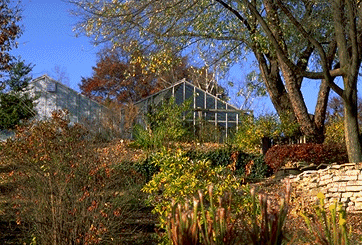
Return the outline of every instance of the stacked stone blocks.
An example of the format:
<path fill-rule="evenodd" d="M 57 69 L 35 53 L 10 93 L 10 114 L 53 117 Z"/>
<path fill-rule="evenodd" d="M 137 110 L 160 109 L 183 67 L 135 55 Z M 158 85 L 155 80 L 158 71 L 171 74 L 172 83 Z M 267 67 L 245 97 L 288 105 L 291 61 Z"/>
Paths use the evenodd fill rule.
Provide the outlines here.
<path fill-rule="evenodd" d="M 332 204 L 336 201 L 342 203 L 346 208 L 347 212 L 362 212 L 362 163 L 347 163 L 340 165 L 331 165 L 324 169 L 316 170 L 306 171 L 296 176 L 291 176 L 288 178 L 292 181 L 294 188 L 300 191 L 306 196 L 312 200 L 316 199 L 319 192 L 323 193 L 325 196 L 327 204 Z"/>

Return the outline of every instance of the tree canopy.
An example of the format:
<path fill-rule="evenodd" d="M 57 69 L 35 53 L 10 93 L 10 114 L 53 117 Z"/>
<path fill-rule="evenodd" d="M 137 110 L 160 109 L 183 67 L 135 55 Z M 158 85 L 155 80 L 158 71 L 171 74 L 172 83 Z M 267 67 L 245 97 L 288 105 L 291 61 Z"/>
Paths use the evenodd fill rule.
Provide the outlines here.
<path fill-rule="evenodd" d="M 29 83 L 32 78 L 29 74 L 33 68 L 31 64 L 26 64 L 20 60 L 13 64 L 11 69 L 2 82 L 6 85 L 0 91 L 0 130 L 4 130 L 13 129 L 18 125 L 35 116 L 36 112 L 34 109 L 34 101 L 36 98 L 31 97 L 27 91 L 27 87 Z"/>
<path fill-rule="evenodd" d="M 217 84 L 213 73 L 208 70 L 207 67 L 199 68 L 191 66 L 187 63 L 187 58 L 176 56 L 172 57 L 165 53 L 158 53 L 159 59 L 167 59 L 166 64 L 167 69 L 158 67 L 164 65 L 162 62 L 158 63 L 153 62 L 154 57 L 145 55 L 139 50 L 130 54 L 119 48 L 113 49 L 105 48 L 98 53 L 98 61 L 95 67 L 93 67 L 93 73 L 92 77 L 86 78 L 82 78 L 80 88 L 85 95 L 101 102 L 108 100 L 121 103 L 128 102 L 134 102 L 169 86 L 185 78 L 185 79 L 210 93 L 221 95 L 222 98 L 226 98 L 226 92 L 222 87 Z"/>
<path fill-rule="evenodd" d="M 318 105 L 316 111 L 321 113 L 315 116 L 315 120 L 311 120 L 300 90 L 302 82 L 302 77 L 297 77 L 296 73 L 284 70 L 284 80 L 280 75 L 282 71 L 273 44 L 259 22 L 247 7 L 239 1 L 208 1 L 204 0 L 182 1 L 178 0 L 172 1 L 152 1 L 148 0 L 134 1 L 91 1 L 71 1 L 79 7 L 76 13 L 83 18 L 75 30 L 93 37 L 95 43 L 99 43 L 111 41 L 115 46 L 121 45 L 131 49 L 135 39 L 146 48 L 153 49 L 160 45 L 171 46 L 177 52 L 190 49 L 199 51 L 199 56 L 209 64 L 214 64 L 217 68 L 226 69 L 232 65 L 241 62 L 248 52 L 253 52 L 259 64 L 259 68 L 268 92 L 279 115 L 290 114 L 292 118 L 297 118 L 303 133 L 313 138 L 317 137 L 322 131 L 328 94 L 328 87 L 322 86 Z M 293 57 L 300 69 L 307 69 L 308 61 L 314 50 L 305 39 L 294 37 L 290 31 L 280 32 L 279 40 L 286 43 L 287 39 L 291 47 L 302 47 L 300 50 L 293 48 Z M 294 88 L 286 88 L 285 80 L 291 77 Z M 264 9 L 264 1 L 254 1 L 258 8 Z M 279 25 L 280 19 L 274 19 L 274 25 Z M 314 12 L 306 13 L 306 18 L 312 16 Z M 295 98 L 296 103 L 292 103 L 291 98 Z M 268 13 L 268 19 L 273 20 Z M 291 52 L 287 48 L 285 53 Z"/>
<path fill-rule="evenodd" d="M 13 3 L 9 0 L 4 0 L 0 2 L 0 71 L 9 70 L 11 67 L 11 60 L 14 58 L 8 53 L 12 48 L 16 47 L 16 40 L 22 33 L 19 23 L 21 19 L 19 6 Z"/>
<path fill-rule="evenodd" d="M 132 48 L 132 40 L 136 40 L 145 47 L 152 48 L 162 45 L 170 45 L 178 51 L 192 48 L 199 51 L 204 60 L 221 68 L 226 68 L 243 59 L 246 53 L 251 51 L 258 62 L 260 71 L 271 99 L 278 113 L 291 112 L 298 122 L 302 133 L 317 141 L 323 140 L 323 132 L 329 89 L 331 88 L 344 100 L 345 116 L 346 142 L 350 161 L 362 161 L 362 149 L 358 138 L 357 107 L 357 79 L 361 61 L 361 2 L 352 0 L 299 0 L 216 0 L 212 1 L 202 0 L 166 0 L 154 1 L 150 0 L 106 1 L 76 0 L 72 2 L 78 6 L 78 14 L 83 18 L 76 29 L 93 37 L 96 43 L 111 41 L 114 45 L 125 45 Z M 320 81 L 320 88 L 314 117 L 310 117 L 300 88 L 305 77 Z M 343 87 L 338 86 L 334 81 L 335 77 L 343 77 Z"/>

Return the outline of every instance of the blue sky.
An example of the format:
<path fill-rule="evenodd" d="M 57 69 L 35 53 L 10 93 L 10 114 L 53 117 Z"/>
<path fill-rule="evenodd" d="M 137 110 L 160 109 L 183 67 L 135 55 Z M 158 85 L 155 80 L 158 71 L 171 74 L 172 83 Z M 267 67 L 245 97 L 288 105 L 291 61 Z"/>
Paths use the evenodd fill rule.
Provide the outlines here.
<path fill-rule="evenodd" d="M 24 34 L 18 40 L 19 45 L 17 49 L 12 49 L 12 54 L 16 56 L 21 56 L 26 62 L 35 65 L 32 72 L 33 79 L 44 74 L 48 74 L 57 80 L 57 74 L 54 68 L 58 67 L 65 74 L 68 79 L 62 81 L 66 85 L 78 91 L 81 77 L 90 77 L 92 74 L 92 66 L 96 65 L 97 58 L 96 55 L 101 47 L 94 47 L 91 43 L 91 39 L 84 36 L 76 37 L 72 31 L 73 27 L 77 22 L 77 18 L 69 14 L 69 9 L 73 6 L 61 0 L 22 0 L 23 18 L 22 22 Z M 246 74 L 245 70 L 247 64 L 242 71 L 238 68 L 234 68 L 230 78 L 240 81 Z M 262 99 L 257 103 L 259 108 L 267 108 L 268 111 L 273 110 L 271 105 L 267 99 Z M 231 103 L 238 105 L 235 101 L 231 101 Z M 230 93 L 234 90 L 230 88 Z"/>
<path fill-rule="evenodd" d="M 99 48 L 92 45 L 89 38 L 83 36 L 75 38 L 72 28 L 78 19 L 69 14 L 70 5 L 60 0 L 22 0 L 23 18 L 22 22 L 24 33 L 18 40 L 19 45 L 17 49 L 13 49 L 12 54 L 16 56 L 20 56 L 28 63 L 35 65 L 32 72 L 33 78 L 46 74 L 56 78 L 55 66 L 57 67 L 69 78 L 63 82 L 70 87 L 79 91 L 78 85 L 81 81 L 81 77 L 89 77 L 92 73 L 92 68 L 96 63 L 96 54 Z"/>
<path fill-rule="evenodd" d="M 91 43 L 91 39 L 84 36 L 78 37 L 72 32 L 72 28 L 78 20 L 69 14 L 69 9 L 73 6 L 61 0 L 22 0 L 23 12 L 23 19 L 22 23 L 24 32 L 22 36 L 18 39 L 19 44 L 18 48 L 12 50 L 12 54 L 16 56 L 20 56 L 28 63 L 32 63 L 34 66 L 32 74 L 34 79 L 46 73 L 57 80 L 57 74 L 54 68 L 58 67 L 65 74 L 68 79 L 61 81 L 68 86 L 78 91 L 81 77 L 90 77 L 92 73 L 92 66 L 96 66 L 96 54 L 101 47 L 94 47 Z M 313 113 L 320 81 L 305 81 L 303 88 L 304 94 L 310 113 Z M 246 63 L 241 67 L 234 67 L 229 78 L 235 82 L 242 81 L 248 72 L 251 66 Z M 274 111 L 272 104 L 268 98 L 256 100 L 254 109 L 260 113 L 262 113 Z M 235 105 L 235 100 L 230 102 Z"/>

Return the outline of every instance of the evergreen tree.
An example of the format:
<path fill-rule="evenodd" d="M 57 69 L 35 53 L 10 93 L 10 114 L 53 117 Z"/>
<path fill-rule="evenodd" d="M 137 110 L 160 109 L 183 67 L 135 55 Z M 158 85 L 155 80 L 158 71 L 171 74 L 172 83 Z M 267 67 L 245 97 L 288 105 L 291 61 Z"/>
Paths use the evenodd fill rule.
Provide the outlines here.
<path fill-rule="evenodd" d="M 18 125 L 24 123 L 29 119 L 36 115 L 34 108 L 34 101 L 36 98 L 29 95 L 28 89 L 28 84 L 32 78 L 29 74 L 33 68 L 32 64 L 25 64 L 24 61 L 18 60 L 12 67 L 7 74 L 3 76 L 4 80 L 0 82 L 4 85 L 0 88 L 0 130 L 4 130 L 13 129 Z"/>

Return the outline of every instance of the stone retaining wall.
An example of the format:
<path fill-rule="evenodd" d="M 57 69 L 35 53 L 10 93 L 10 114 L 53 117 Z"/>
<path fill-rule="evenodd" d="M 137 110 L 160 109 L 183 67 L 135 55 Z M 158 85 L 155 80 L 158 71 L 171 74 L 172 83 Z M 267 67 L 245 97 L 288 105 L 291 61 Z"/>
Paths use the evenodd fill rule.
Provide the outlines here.
<path fill-rule="evenodd" d="M 290 176 L 289 178 L 293 184 L 294 188 L 301 191 L 306 194 L 307 198 L 316 199 L 317 193 L 322 192 L 326 198 L 326 202 L 331 204 L 335 201 L 343 203 L 346 208 L 347 212 L 362 212 L 362 163 L 348 163 L 346 164 L 329 166 L 325 169 L 309 171 L 306 171 L 296 176 Z"/>

